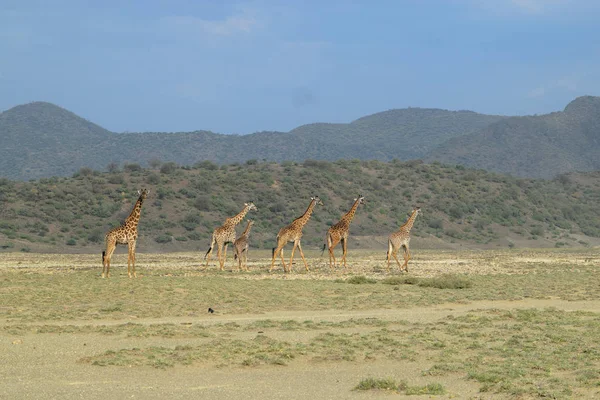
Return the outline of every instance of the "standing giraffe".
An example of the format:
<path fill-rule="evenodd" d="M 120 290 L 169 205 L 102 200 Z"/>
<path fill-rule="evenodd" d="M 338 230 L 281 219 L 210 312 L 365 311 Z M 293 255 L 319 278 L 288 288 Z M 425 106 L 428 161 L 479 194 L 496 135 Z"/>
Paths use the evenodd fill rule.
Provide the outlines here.
<path fill-rule="evenodd" d="M 349 211 L 342 217 L 340 221 L 329 228 L 326 235 L 326 242 L 323 246 L 323 253 L 327 246 L 329 252 L 330 268 L 335 270 L 336 262 L 334 254 L 334 249 L 341 241 L 343 252 L 342 259 L 345 270 L 346 268 L 347 242 L 349 234 L 349 226 L 355 215 L 356 210 L 360 204 L 364 204 L 364 196 L 360 195 L 355 199 L 354 203 Z"/>
<path fill-rule="evenodd" d="M 206 262 L 206 266 L 208 266 L 211 254 L 215 244 L 217 245 L 217 255 L 220 265 L 220 270 L 224 271 L 224 264 L 226 260 L 227 247 L 229 243 L 234 243 L 236 239 L 236 233 L 235 228 L 243 219 L 250 210 L 257 210 L 256 206 L 251 202 L 249 203 L 245 203 L 242 211 L 233 217 L 227 218 L 224 224 L 214 230 L 211 240 L 210 247 L 205 255 Z M 223 251 L 223 257 L 220 256 Z"/>
<path fill-rule="evenodd" d="M 387 270 L 390 271 L 390 257 L 393 256 L 402 271 L 403 268 L 408 273 L 408 262 L 411 258 L 409 247 L 410 237 L 410 231 L 416 218 L 420 211 L 420 207 L 415 207 L 406 223 L 403 224 L 398 231 L 391 234 L 388 239 L 387 264 Z M 397 257 L 397 253 L 399 250 L 401 246 L 404 251 L 404 264 L 401 266 Z"/>
<path fill-rule="evenodd" d="M 234 249 L 234 259 L 237 259 L 239 263 L 238 270 L 242 269 L 243 270 L 248 271 L 247 262 L 247 257 L 249 249 L 249 234 L 254 221 L 249 220 L 246 228 L 240 237 L 236 239 L 233 245 Z"/>
<path fill-rule="evenodd" d="M 138 190 L 139 197 L 132 211 L 121 226 L 111 229 L 105 236 L 106 250 L 102 252 L 103 267 L 102 278 L 109 277 L 109 273 L 111 258 L 117 244 L 128 244 L 128 274 L 129 278 L 133 277 L 137 277 L 135 270 L 135 255 L 136 243 L 138 236 L 138 226 L 143 202 L 149 193 L 149 190 L 144 189 L 140 191 Z"/>
<path fill-rule="evenodd" d="M 295 249 L 298 248 L 305 265 L 306 270 L 309 271 L 300 243 L 303 228 L 310 218 L 316 204 L 324 205 L 317 195 L 316 197 L 311 197 L 311 201 L 307 209 L 303 215 L 297 218 L 289 225 L 280 230 L 277 236 L 277 244 L 276 248 L 273 248 L 272 257 L 272 264 L 269 272 L 273 271 L 276 256 L 280 253 L 283 266 L 285 272 L 292 272 L 292 265 Z M 286 266 L 283 253 L 283 248 L 287 242 L 294 242 L 290 260 L 289 269 Z"/>

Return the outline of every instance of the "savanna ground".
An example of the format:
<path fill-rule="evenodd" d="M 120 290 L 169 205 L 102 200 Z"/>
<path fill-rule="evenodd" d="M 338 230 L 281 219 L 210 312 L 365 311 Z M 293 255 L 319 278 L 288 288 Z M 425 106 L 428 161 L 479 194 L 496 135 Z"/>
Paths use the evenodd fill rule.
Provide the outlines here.
<path fill-rule="evenodd" d="M 236 272 L 231 258 L 221 273 L 213 260 L 207 270 L 201 266 L 202 253 L 137 254 L 138 279 L 128 279 L 123 250 L 114 256 L 111 279 L 101 279 L 100 255 L 55 255 L 4 253 L 0 260 L 0 399 L 102 398 L 303 399 L 442 398 L 600 398 L 600 250 L 592 248 L 583 250 L 414 251 L 409 273 L 399 273 L 396 264 L 388 274 L 382 252 L 350 250 L 348 270 L 329 271 L 328 260 L 317 252 L 305 252 L 312 271 L 307 273 L 298 254 L 292 274 L 284 275 L 279 262 L 274 273 L 268 273 L 270 253 L 258 251 L 250 253 L 250 272 Z"/>

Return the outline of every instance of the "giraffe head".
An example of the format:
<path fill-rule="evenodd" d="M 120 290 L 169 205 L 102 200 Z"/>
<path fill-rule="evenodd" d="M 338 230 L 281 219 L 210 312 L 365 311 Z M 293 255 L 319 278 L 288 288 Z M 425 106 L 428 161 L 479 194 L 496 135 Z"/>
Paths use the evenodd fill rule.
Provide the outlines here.
<path fill-rule="evenodd" d="M 144 201 L 149 193 L 150 191 L 146 189 L 141 189 L 143 190 L 138 190 L 139 199 L 142 201 Z"/>
<path fill-rule="evenodd" d="M 311 200 L 315 202 L 317 204 L 322 206 L 324 205 L 320 198 L 318 196 L 314 196 L 310 198 L 312 199 Z"/>
<path fill-rule="evenodd" d="M 415 216 L 419 214 L 421 210 L 421 208 L 417 206 L 415 206 L 413 210 L 413 213 L 415 213 Z"/>
<path fill-rule="evenodd" d="M 248 211 L 254 210 L 257 211 L 257 207 L 255 206 L 253 202 L 247 202 L 249 203 L 244 203 L 246 208 L 247 208 Z"/>
<path fill-rule="evenodd" d="M 358 201 L 359 204 L 365 204 L 364 198 L 365 200 L 364 196 L 360 195 L 355 199 L 354 200 L 354 201 Z"/>

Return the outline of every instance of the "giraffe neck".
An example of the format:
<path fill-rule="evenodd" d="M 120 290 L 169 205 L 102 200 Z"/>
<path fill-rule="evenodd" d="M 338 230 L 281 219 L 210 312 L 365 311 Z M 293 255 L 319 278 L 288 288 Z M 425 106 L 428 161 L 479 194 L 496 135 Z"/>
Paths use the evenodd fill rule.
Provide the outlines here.
<path fill-rule="evenodd" d="M 242 232 L 242 236 L 248 236 L 250 232 L 252 224 L 249 222 L 251 221 L 249 221 L 247 226 L 243 233 Z"/>
<path fill-rule="evenodd" d="M 404 225 L 401 226 L 401 230 L 405 232 L 409 232 L 411 229 L 414 223 L 417 216 L 417 211 L 415 210 Z"/>
<path fill-rule="evenodd" d="M 316 200 L 312 200 L 304 214 L 296 219 L 295 222 L 300 224 L 300 226 L 304 226 L 308 221 L 310 218 L 316 204 Z"/>
<path fill-rule="evenodd" d="M 239 224 L 242 221 L 249 210 L 249 206 L 245 206 L 243 210 L 238 214 L 236 216 L 232 217 L 227 220 L 228 225 L 235 226 Z"/>
<path fill-rule="evenodd" d="M 354 217 L 359 204 L 360 204 L 360 198 L 358 198 L 354 203 L 351 209 L 346 213 L 342 219 L 342 221 L 346 222 L 348 224 L 351 222 Z"/>
<path fill-rule="evenodd" d="M 125 221 L 125 225 L 128 226 L 137 226 L 138 223 L 140 218 L 143 200 L 142 196 L 140 196 L 137 201 L 132 211 Z"/>

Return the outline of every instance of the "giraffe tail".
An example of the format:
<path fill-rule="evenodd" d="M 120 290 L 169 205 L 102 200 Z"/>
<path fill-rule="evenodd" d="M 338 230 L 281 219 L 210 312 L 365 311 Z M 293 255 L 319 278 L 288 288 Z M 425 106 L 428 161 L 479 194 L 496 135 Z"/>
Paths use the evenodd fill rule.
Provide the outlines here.
<path fill-rule="evenodd" d="M 327 243 L 324 243 L 322 249 L 321 256 L 323 256 L 325 250 L 327 245 Z"/>
<path fill-rule="evenodd" d="M 274 246 L 272 249 L 272 257 L 274 257 L 275 251 L 276 248 Z"/>
<path fill-rule="evenodd" d="M 209 248 L 205 254 L 204 258 L 205 260 L 207 256 L 211 251 L 213 247 L 212 246 L 210 247 Z"/>
<path fill-rule="evenodd" d="M 102 251 L 102 262 L 104 265 L 105 255 L 105 251 Z"/>

